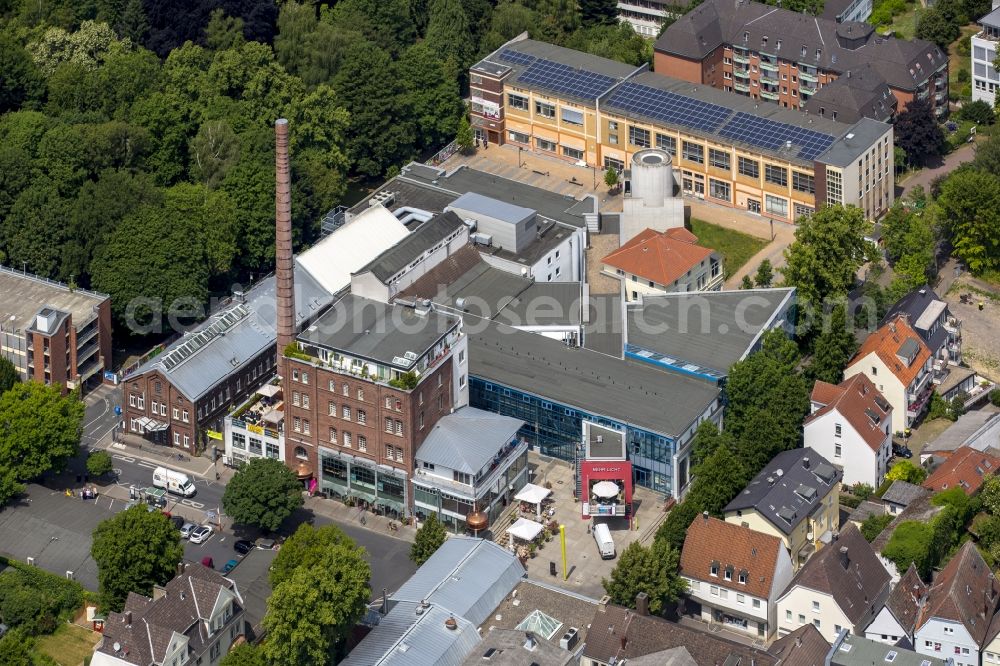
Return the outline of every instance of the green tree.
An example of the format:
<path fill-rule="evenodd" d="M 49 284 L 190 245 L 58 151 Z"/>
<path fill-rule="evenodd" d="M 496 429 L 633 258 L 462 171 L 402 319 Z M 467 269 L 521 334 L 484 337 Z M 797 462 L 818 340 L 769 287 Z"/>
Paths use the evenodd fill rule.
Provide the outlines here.
<path fill-rule="evenodd" d="M 865 539 L 870 543 L 874 541 L 895 517 L 890 514 L 874 514 L 865 519 L 861 525 L 861 532 Z"/>
<path fill-rule="evenodd" d="M 394 55 L 415 41 L 415 27 L 411 19 L 410 0 L 338 0 L 328 18 L 338 27 L 360 31 L 366 39 Z M 388 70 L 382 70 L 382 77 L 369 77 L 380 79 L 383 84 Z"/>
<path fill-rule="evenodd" d="M 20 381 L 20 376 L 14 365 L 6 358 L 0 356 L 0 396 L 7 391 Z"/>
<path fill-rule="evenodd" d="M 890 469 L 886 475 L 886 479 L 891 481 L 900 480 L 908 482 L 912 484 L 919 485 L 926 479 L 927 473 L 923 467 L 915 464 L 908 460 L 903 459 L 897 461 Z"/>
<path fill-rule="evenodd" d="M 14 629 L 6 634 L 0 641 L 0 662 L 6 666 L 32 666 L 37 662 L 33 658 L 35 640 L 23 629 Z"/>
<path fill-rule="evenodd" d="M 277 586 L 268 600 L 264 624 L 268 631 L 268 639 L 262 648 L 266 663 L 275 666 L 298 666 L 302 664 L 325 664 L 334 662 L 333 651 L 365 612 L 371 590 L 369 586 L 370 568 L 364 557 L 364 550 L 351 544 L 338 545 L 323 552 L 313 564 L 296 568 L 290 577 Z"/>
<path fill-rule="evenodd" d="M 747 469 L 724 442 L 718 445 L 714 452 L 704 459 L 695 471 L 695 475 L 688 497 L 703 510 L 720 517 L 724 508 L 744 487 L 748 480 Z"/>
<path fill-rule="evenodd" d="M 90 453 L 87 458 L 86 462 L 86 466 L 88 474 L 95 477 L 102 477 L 112 473 L 114 468 L 112 458 L 106 451 L 98 450 Z"/>
<path fill-rule="evenodd" d="M 774 275 L 772 265 L 769 259 L 764 259 L 759 265 L 755 274 L 754 281 L 757 288 L 766 288 L 771 287 Z"/>
<path fill-rule="evenodd" d="M 307 523 L 302 523 L 294 534 L 285 541 L 274 560 L 270 569 L 269 578 L 272 589 L 277 588 L 280 584 L 289 579 L 294 571 L 300 568 L 308 568 L 320 561 L 323 553 L 344 546 L 353 547 L 354 543 L 337 525 L 325 525 L 319 528 L 315 528 Z"/>
<path fill-rule="evenodd" d="M 894 124 L 895 141 L 896 145 L 905 151 L 910 164 L 924 164 L 925 160 L 944 154 L 946 147 L 944 134 L 934 115 L 933 111 L 928 101 L 916 99 L 908 104 L 906 110 L 899 114 Z"/>
<path fill-rule="evenodd" d="M 120 611 L 129 592 L 150 596 L 154 585 L 163 585 L 175 575 L 177 565 L 183 555 L 180 534 L 165 514 L 157 511 L 149 512 L 145 505 L 139 504 L 100 523 L 93 534 L 91 555 L 97 565 L 102 608 L 109 610 Z"/>
<path fill-rule="evenodd" d="M 77 454 L 85 407 L 76 394 L 62 395 L 59 387 L 43 385 L 37 382 L 22 382 L 0 395 L 0 464 L 0 469 L 11 470 L 16 480 L 32 479 L 51 470 L 60 470 L 68 459 Z"/>
<path fill-rule="evenodd" d="M 230 650 L 220 663 L 220 666 L 267 666 L 264 657 L 264 653 L 261 647 L 244 643 Z"/>
<path fill-rule="evenodd" d="M 580 0 L 579 4 L 583 25 L 587 27 L 601 25 L 616 25 L 619 21 L 617 3 L 613 0 Z"/>
<path fill-rule="evenodd" d="M 418 566 L 424 564 L 437 550 L 443 544 L 447 537 L 446 531 L 435 513 L 431 513 L 423 523 L 416 533 L 415 540 L 410 551 L 410 557 Z"/>
<path fill-rule="evenodd" d="M 429 0 L 429 20 L 424 43 L 444 61 L 448 61 L 459 71 L 466 70 L 475 52 L 475 45 L 472 40 L 468 18 L 463 8 L 461 0 Z"/>
<path fill-rule="evenodd" d="M 459 118 L 458 126 L 456 134 L 456 141 L 460 150 L 466 154 L 470 154 L 474 149 L 475 139 L 472 128 L 467 115 L 463 113 Z"/>
<path fill-rule="evenodd" d="M 698 427 L 692 440 L 690 462 L 690 468 L 695 474 L 700 465 L 715 453 L 720 446 L 724 445 L 732 449 L 734 444 L 729 433 L 721 432 L 715 423 L 710 420 L 704 420 Z"/>
<path fill-rule="evenodd" d="M 290 1 L 282 4 L 277 22 L 278 32 L 274 42 L 274 50 L 279 63 L 289 72 L 300 78 L 307 87 L 311 88 L 321 83 L 328 83 L 337 70 L 344 51 L 348 45 L 364 37 L 352 27 L 335 25 L 330 20 L 321 20 L 311 4 Z"/>
<path fill-rule="evenodd" d="M 749 275 L 744 275 L 741 281 L 740 289 L 745 290 L 749 290 L 754 288 L 754 284 L 753 281 Z"/>
<path fill-rule="evenodd" d="M 672 508 L 668 514 L 666 519 L 657 531 L 655 540 L 664 542 L 678 550 L 682 549 L 687 530 L 691 523 L 702 511 L 696 500 L 692 501 L 690 497 Z"/>
<path fill-rule="evenodd" d="M 984 481 L 980 489 L 979 498 L 981 499 L 983 507 L 993 516 L 1000 517 L 1000 478 L 994 474 L 990 474 Z"/>
<path fill-rule="evenodd" d="M 960 30 L 958 25 L 954 20 L 950 20 L 940 11 L 936 7 L 923 10 L 919 15 L 914 35 L 919 39 L 923 39 L 935 43 L 943 50 L 947 51 L 949 45 L 960 37 Z"/>
<path fill-rule="evenodd" d="M 896 527 L 882 552 L 883 556 L 895 564 L 897 571 L 901 573 L 906 571 L 911 563 L 915 565 L 922 578 L 927 578 L 933 565 L 931 552 L 933 543 L 934 529 L 931 524 L 917 521 L 904 521 Z"/>
<path fill-rule="evenodd" d="M 993 109 L 987 102 L 978 99 L 977 101 L 965 103 L 962 107 L 959 113 L 959 117 L 963 120 L 967 120 L 979 125 L 992 125 L 995 121 L 995 114 Z"/>
<path fill-rule="evenodd" d="M 847 295 L 854 283 L 856 273 L 859 267 L 876 255 L 876 248 L 864 238 L 869 229 L 862 210 L 852 206 L 827 206 L 810 215 L 800 218 L 795 234 L 795 240 L 785 251 L 786 265 L 780 269 L 786 285 L 797 287 L 799 299 L 819 308 L 827 297 L 842 297 Z"/>
<path fill-rule="evenodd" d="M 991 133 L 983 140 L 977 141 L 974 145 L 974 151 L 975 157 L 969 166 L 975 170 L 990 174 L 1000 174 L 1000 138 L 995 139 Z"/>
<path fill-rule="evenodd" d="M 687 588 L 685 581 L 679 575 L 679 551 L 664 541 L 658 540 L 649 548 L 634 540 L 619 556 L 619 560 L 608 579 L 602 579 L 603 587 L 614 603 L 634 609 L 637 593 L 644 592 L 649 596 L 649 611 L 654 614 L 660 614 L 667 604 L 679 598 Z"/>
<path fill-rule="evenodd" d="M 600 25 L 576 29 L 565 41 L 566 47 L 637 66 L 650 62 L 652 58 L 652 42 L 637 33 L 626 23 L 621 22 L 614 25 Z"/>
<path fill-rule="evenodd" d="M 350 46 L 345 54 L 339 70 L 333 80 L 333 87 L 350 116 L 347 151 L 358 174 L 370 178 L 381 177 L 390 165 L 405 161 L 412 154 L 414 129 L 408 121 L 403 121 L 395 114 L 404 87 L 395 74 L 395 68 L 388 53 L 370 42 L 358 41 Z M 372 72 L 381 72 L 380 76 L 373 76 Z M 336 5 L 337 11 L 345 2 Z"/>
<path fill-rule="evenodd" d="M 995 175 L 967 169 L 959 169 L 951 174 L 942 186 L 937 202 L 951 239 L 955 255 L 961 259 L 973 273 L 979 274 L 1000 268 L 1000 234 L 995 233 L 1000 226 L 1000 179 Z"/>
<path fill-rule="evenodd" d="M 205 42 L 209 48 L 216 51 L 229 49 L 239 45 L 244 41 L 244 23 L 243 18 L 228 16 L 223 8 L 212 9 L 209 22 L 205 28 Z"/>
<path fill-rule="evenodd" d="M 847 326 L 846 305 L 838 302 L 833 308 L 822 330 L 815 339 L 813 356 L 809 366 L 809 374 L 813 379 L 838 385 L 843 378 L 843 372 L 848 362 L 857 349 L 857 342 L 852 329 Z"/>
<path fill-rule="evenodd" d="M 224 120 L 209 120 L 202 125 L 190 143 L 191 178 L 206 185 L 210 189 L 217 189 L 226 173 L 239 159 L 240 145 L 237 137 L 229 123 Z"/>
<path fill-rule="evenodd" d="M 617 170 L 613 167 L 608 167 L 605 173 L 604 181 L 609 190 L 613 190 L 619 185 L 619 178 Z"/>
<path fill-rule="evenodd" d="M 273 533 L 298 508 L 303 505 L 302 486 L 295 474 L 281 461 L 270 458 L 253 458 L 241 466 L 227 485 L 222 499 L 223 509 L 237 524 L 252 525 Z"/>
<path fill-rule="evenodd" d="M 125 0 L 124 9 L 119 20 L 115 25 L 116 32 L 124 39 L 129 39 L 132 43 L 137 44 L 142 43 L 149 29 L 149 23 L 142 5 L 142 0 Z"/>
<path fill-rule="evenodd" d="M 109 54 L 128 50 L 133 45 L 127 40 L 119 40 L 114 31 L 106 24 L 88 20 L 82 23 L 77 31 L 71 33 L 59 27 L 49 28 L 38 40 L 28 44 L 28 51 L 41 72 L 45 75 L 51 75 L 60 64 L 67 62 L 80 64 L 89 69 L 96 68 Z"/>
<path fill-rule="evenodd" d="M 0 69 L 4 74 L 0 81 L 0 114 L 23 108 L 24 104 L 38 102 L 44 94 L 44 81 L 26 50 L 8 33 L 0 34 Z"/>

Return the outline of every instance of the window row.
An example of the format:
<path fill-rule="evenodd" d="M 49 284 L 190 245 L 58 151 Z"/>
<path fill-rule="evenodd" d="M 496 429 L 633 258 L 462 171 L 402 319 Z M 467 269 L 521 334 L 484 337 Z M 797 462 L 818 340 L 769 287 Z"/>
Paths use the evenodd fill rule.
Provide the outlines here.
<path fill-rule="evenodd" d="M 367 452 L 367 438 L 362 435 L 353 436 L 351 432 L 341 431 L 338 438 L 338 430 L 330 426 L 328 436 L 329 442 L 333 444 L 340 444 L 346 448 L 352 448 L 356 445 L 358 451 L 363 452 Z"/>

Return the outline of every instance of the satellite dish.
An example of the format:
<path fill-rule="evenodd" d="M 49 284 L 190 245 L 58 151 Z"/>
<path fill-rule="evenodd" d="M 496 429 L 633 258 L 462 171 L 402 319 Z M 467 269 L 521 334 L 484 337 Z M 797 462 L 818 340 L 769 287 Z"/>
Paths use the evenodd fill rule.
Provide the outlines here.
<path fill-rule="evenodd" d="M 113 644 L 113 648 L 115 652 L 119 652 L 121 649 L 121 645 L 118 641 Z"/>

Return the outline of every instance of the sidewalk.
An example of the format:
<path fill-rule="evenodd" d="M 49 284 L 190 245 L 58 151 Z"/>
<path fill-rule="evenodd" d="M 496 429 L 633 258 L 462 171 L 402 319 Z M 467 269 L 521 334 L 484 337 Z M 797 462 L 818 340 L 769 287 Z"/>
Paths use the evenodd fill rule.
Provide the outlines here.
<path fill-rule="evenodd" d="M 95 448 L 105 449 L 110 453 L 116 453 L 126 455 L 158 465 L 168 466 L 172 469 L 207 479 L 214 479 L 217 470 L 221 481 L 226 482 L 232 477 L 234 471 L 220 463 L 217 465 L 207 458 L 192 456 L 186 453 L 182 454 L 184 459 L 179 459 L 177 453 L 170 449 L 145 442 L 140 443 L 136 438 L 127 435 L 118 437 L 116 442 L 111 437 L 107 437 L 96 444 Z"/>
<path fill-rule="evenodd" d="M 342 501 L 327 499 L 318 496 L 306 498 L 303 508 L 310 511 L 316 516 L 322 516 L 335 522 L 353 524 L 360 528 L 379 533 L 392 537 L 404 542 L 412 543 L 415 539 L 416 527 L 402 525 L 400 521 L 366 511 L 360 511 L 358 507 L 348 507 Z M 390 521 L 399 528 L 395 531 L 389 530 Z M 359 521 L 362 516 L 366 519 L 364 525 Z"/>

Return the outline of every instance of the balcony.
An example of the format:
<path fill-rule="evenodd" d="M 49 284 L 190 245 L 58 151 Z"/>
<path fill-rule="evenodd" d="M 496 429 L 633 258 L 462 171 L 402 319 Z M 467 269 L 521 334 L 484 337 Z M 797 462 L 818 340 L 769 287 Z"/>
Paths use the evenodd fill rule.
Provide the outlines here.
<path fill-rule="evenodd" d="M 800 85 L 799 91 L 801 95 L 805 95 L 810 96 L 816 94 L 817 90 L 815 87 L 811 87 L 802 85 Z"/>
<path fill-rule="evenodd" d="M 734 62 L 746 65 L 749 64 L 749 57 L 744 54 L 738 54 L 734 53 L 733 58 Z"/>
<path fill-rule="evenodd" d="M 749 93 L 749 85 L 737 82 L 734 82 L 734 89 L 739 92 L 744 93 Z"/>
<path fill-rule="evenodd" d="M 960 339 L 960 334 L 962 325 L 962 321 L 954 317 L 947 317 L 944 323 L 944 328 L 948 331 L 954 335 L 957 335 Z"/>
<path fill-rule="evenodd" d="M 762 58 L 760 61 L 759 66 L 762 71 L 767 71 L 777 73 L 778 71 L 778 67 L 777 62 L 771 62 L 767 61 Z"/>
<path fill-rule="evenodd" d="M 818 79 L 815 73 L 810 73 L 803 70 L 801 64 L 800 66 L 799 77 L 801 81 L 807 82 L 815 84 L 818 83 Z"/>
<path fill-rule="evenodd" d="M 773 86 L 775 87 L 775 91 L 777 91 L 777 86 L 779 85 L 779 81 L 776 76 L 767 75 L 762 73 L 760 80 L 761 84 Z"/>
<path fill-rule="evenodd" d="M 944 90 L 946 86 L 947 82 L 944 78 L 938 78 L 935 83 L 935 89 L 939 91 Z"/>
<path fill-rule="evenodd" d="M 778 93 L 765 90 L 762 89 L 760 92 L 761 97 L 768 100 L 773 101 L 778 101 L 779 97 Z"/>
<path fill-rule="evenodd" d="M 283 435 L 284 412 L 285 407 L 279 387 L 273 384 L 268 384 L 252 395 L 250 399 L 233 412 L 231 420 L 233 428 L 239 428 L 277 440 Z"/>
<path fill-rule="evenodd" d="M 734 69 L 733 73 L 734 77 L 749 79 L 749 69 Z"/>

